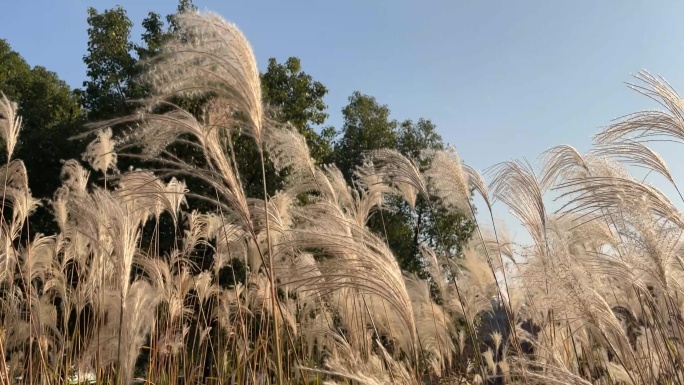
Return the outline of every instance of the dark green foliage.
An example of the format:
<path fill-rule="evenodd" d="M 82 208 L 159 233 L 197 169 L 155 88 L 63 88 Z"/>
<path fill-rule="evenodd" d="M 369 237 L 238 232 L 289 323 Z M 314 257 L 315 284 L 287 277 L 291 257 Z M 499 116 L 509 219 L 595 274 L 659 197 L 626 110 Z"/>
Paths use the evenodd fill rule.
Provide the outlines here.
<path fill-rule="evenodd" d="M 321 134 L 316 133 L 313 127 L 323 125 L 328 117 L 327 106 L 322 100 L 329 91 L 321 82 L 314 81 L 312 77 L 301 70 L 301 64 L 299 58 L 291 57 L 283 64 L 278 64 L 275 58 L 270 58 L 267 70 L 261 77 L 264 101 L 279 110 L 281 120 L 286 121 L 293 125 L 306 140 L 314 159 L 320 163 L 326 160 L 330 157 L 332 149 L 331 147 L 334 131 L 329 127 L 323 130 Z"/>
<path fill-rule="evenodd" d="M 316 162 L 321 163 L 329 161 L 332 153 L 332 140 L 334 136 L 334 131 L 331 127 L 325 128 L 320 135 L 314 130 L 314 126 L 323 124 L 328 116 L 326 112 L 327 107 L 323 100 L 328 91 L 326 87 L 301 70 L 299 58 L 291 57 L 284 64 L 280 64 L 273 58 L 269 59 L 269 64 L 266 72 L 261 75 L 262 95 L 265 103 L 274 109 L 278 121 L 291 124 L 306 140 L 312 156 Z M 233 139 L 233 146 L 244 188 L 248 197 L 263 197 L 262 176 L 259 153 L 254 141 L 250 138 L 234 134 Z M 272 163 L 266 159 L 266 182 L 268 195 L 273 195 L 278 190 L 283 188 L 283 179 L 284 173 L 276 173 Z"/>
<path fill-rule="evenodd" d="M 362 162 L 365 152 L 385 148 L 395 149 L 397 145 L 397 128 L 398 124 L 396 120 L 390 120 L 390 109 L 385 105 L 380 105 L 374 97 L 362 94 L 356 91 L 349 98 L 349 104 L 342 111 L 344 122 L 341 131 L 341 137 L 335 144 L 335 152 L 334 156 L 335 162 L 347 179 L 351 180 L 354 171 Z"/>
<path fill-rule="evenodd" d="M 353 171 L 363 160 L 364 154 L 368 151 L 386 148 L 395 149 L 414 161 L 421 170 L 429 166 L 429 159 L 422 155 L 425 150 L 440 150 L 444 148 L 444 144 L 433 123 L 425 119 L 421 119 L 416 122 L 409 120 L 400 123 L 390 119 L 390 109 L 385 105 L 380 105 L 375 98 L 356 92 L 349 98 L 349 103 L 343 110 L 344 122 L 341 132 L 341 137 L 335 146 L 334 157 L 338 166 L 349 181 L 353 181 Z M 402 199 L 391 197 L 386 200 L 385 209 L 374 214 L 367 224 L 373 231 L 385 238 L 397 258 L 402 269 L 426 277 L 419 249 L 420 244 L 429 245 L 440 253 L 453 257 L 460 256 L 462 246 L 470 237 L 475 225 L 464 215 L 447 208 L 437 197 L 431 197 L 429 202 L 423 197 L 418 197 L 415 212 Z"/>
<path fill-rule="evenodd" d="M 79 158 L 83 143 L 78 141 L 72 141 L 67 138 L 80 132 L 84 119 L 80 106 L 78 94 L 72 91 L 69 86 L 54 73 L 41 66 L 30 67 L 18 53 L 12 50 L 9 44 L 4 40 L 0 40 L 0 90 L 11 100 L 17 102 L 23 125 L 13 157 L 24 161 L 29 177 L 29 186 L 35 197 L 44 199 L 51 198 L 54 192 L 61 184 L 60 176 L 61 162 L 73 158 Z M 40 232 L 53 232 L 54 224 L 47 208 L 41 206 L 31 220 L 31 233 Z M 6 162 L 5 153 L 1 152 L 2 162 Z"/>
<path fill-rule="evenodd" d="M 149 12 L 148 17 L 143 20 L 142 25 L 145 30 L 141 37 L 144 46 L 138 45 L 135 47 L 138 57 L 142 60 L 147 59 L 159 52 L 165 40 L 172 35 L 168 32 L 164 32 L 164 23 L 161 19 L 160 15 L 154 12 Z"/>
<path fill-rule="evenodd" d="M 132 54 L 135 45 L 130 41 L 131 35 L 131 29 L 133 24 L 121 6 L 98 13 L 94 8 L 88 8 L 88 53 L 83 59 L 87 67 L 88 80 L 84 82 L 83 105 L 90 121 L 122 116 L 131 113 L 134 108 L 129 101 L 143 96 L 141 88 L 133 81 L 137 74 L 136 59 Z"/>

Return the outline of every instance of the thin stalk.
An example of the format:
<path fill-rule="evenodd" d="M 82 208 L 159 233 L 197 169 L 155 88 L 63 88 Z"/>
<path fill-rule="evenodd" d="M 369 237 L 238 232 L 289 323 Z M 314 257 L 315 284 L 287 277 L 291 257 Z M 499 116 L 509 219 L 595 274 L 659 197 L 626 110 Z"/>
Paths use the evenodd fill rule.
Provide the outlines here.
<path fill-rule="evenodd" d="M 279 315 L 279 308 L 277 304 L 277 289 L 276 291 L 273 263 L 273 252 L 270 232 L 267 188 L 265 167 L 265 163 L 263 154 L 264 150 L 260 144 L 259 149 L 259 153 L 261 165 L 264 200 L 265 220 L 268 254 L 269 272 L 268 277 L 270 281 L 271 291 L 271 302 L 274 319 L 274 338 L 276 346 L 276 359 L 278 384 L 283 385 L 282 358 L 280 339 L 280 329 L 279 320 L 276 315 Z"/>

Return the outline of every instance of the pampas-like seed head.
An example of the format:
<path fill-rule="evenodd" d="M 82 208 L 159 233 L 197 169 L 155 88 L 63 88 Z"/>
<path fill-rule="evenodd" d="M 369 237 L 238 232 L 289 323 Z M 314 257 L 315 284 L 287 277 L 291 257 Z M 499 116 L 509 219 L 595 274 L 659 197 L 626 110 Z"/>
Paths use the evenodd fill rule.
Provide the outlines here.
<path fill-rule="evenodd" d="M 440 198 L 447 204 L 459 210 L 467 215 L 472 214 L 469 208 L 470 202 L 470 190 L 468 184 L 468 180 L 460 158 L 454 149 L 449 150 L 435 151 L 428 151 L 422 155 L 430 159 L 430 167 L 426 170 L 425 175 L 429 185 L 431 187 L 430 192 Z"/>
<path fill-rule="evenodd" d="M 7 159 L 10 159 L 14 151 L 22 124 L 22 119 L 17 113 L 18 105 L 7 98 L 4 93 L 0 92 L 1 97 L 0 100 L 0 136 L 5 144 L 7 155 Z"/>
<path fill-rule="evenodd" d="M 227 22 L 217 15 L 212 13 L 185 12 L 175 17 L 180 29 L 175 38 L 164 45 L 161 54 L 151 60 L 153 70 L 145 76 L 144 81 L 151 85 L 153 94 L 152 102 L 166 100 L 174 97 L 215 96 L 222 100 L 227 109 L 227 116 L 239 110 L 247 122 L 247 133 L 251 135 L 261 144 L 262 137 L 263 112 L 260 77 L 253 51 L 245 36 L 234 24 Z"/>
<path fill-rule="evenodd" d="M 117 159 L 117 155 L 114 151 L 115 145 L 115 141 L 112 137 L 112 132 L 110 128 L 97 130 L 97 137 L 87 146 L 86 150 L 83 154 L 83 160 L 90 164 L 91 167 L 95 170 L 104 173 L 111 169 L 115 169 Z"/>

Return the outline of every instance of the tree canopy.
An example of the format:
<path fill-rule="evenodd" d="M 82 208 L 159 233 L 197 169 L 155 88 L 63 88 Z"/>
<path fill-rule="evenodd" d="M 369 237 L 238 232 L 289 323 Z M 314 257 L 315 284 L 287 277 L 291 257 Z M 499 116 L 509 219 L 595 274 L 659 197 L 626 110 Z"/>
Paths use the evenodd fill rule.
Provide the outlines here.
<path fill-rule="evenodd" d="M 31 179 L 30 186 L 36 196 L 49 200 L 59 184 L 61 161 L 79 157 L 85 146 L 84 141 L 74 141 L 69 138 L 83 131 L 84 123 L 130 114 L 136 107 L 133 101 L 146 97 L 149 93 L 147 86 L 138 80 L 145 61 L 158 54 L 165 40 L 170 38 L 177 27 L 172 14 L 165 17 L 151 11 L 142 22 L 143 32 L 137 41 L 131 34 L 133 25 L 124 8 L 119 6 L 100 11 L 89 7 L 87 14 L 88 42 L 83 60 L 88 71 L 82 89 L 72 89 L 54 73 L 41 66 L 31 67 L 5 40 L 0 40 L 0 90 L 19 103 L 21 113 L 25 120 L 17 155 L 25 161 Z M 427 167 L 429 160 L 422 156 L 425 150 L 444 149 L 444 144 L 435 125 L 428 119 L 398 121 L 392 118 L 389 107 L 378 102 L 374 97 L 357 91 L 352 94 L 342 112 L 343 122 L 339 130 L 325 124 L 330 114 L 325 98 L 329 91 L 323 83 L 304 71 L 304 65 L 298 57 L 290 57 L 281 62 L 272 57 L 261 76 L 263 101 L 275 110 L 277 120 L 289 124 L 305 138 L 314 160 L 320 164 L 335 163 L 348 181 L 353 182 L 355 168 L 362 164 L 366 152 L 383 148 L 396 149 L 422 167 Z M 418 245 L 425 242 L 443 254 L 460 255 L 460 247 L 471 235 L 474 226 L 465 216 L 447 208 L 436 197 L 426 199 L 420 197 L 414 211 L 399 199 L 388 198 L 384 208 L 371 217 L 368 224 L 376 233 L 385 238 L 398 259 L 403 269 L 420 274 L 424 273 Z M 261 170 L 252 166 L 258 163 L 258 152 L 252 141 L 241 139 L 239 135 L 234 137 L 233 148 L 247 196 L 262 195 Z M 282 178 L 268 161 L 266 167 L 268 192 L 273 194 L 282 187 Z M 36 231 L 47 231 L 52 227 L 46 210 Z M 196 9 L 190 0 L 180 0 L 177 12 L 192 11 Z M 192 110 L 199 110 L 202 100 L 177 101 Z M 198 155 L 189 147 L 177 152 L 189 159 Z M 130 159 L 120 161 L 119 168 L 137 166 L 136 162 Z M 124 127 L 114 127 L 115 135 Z M 197 192 L 211 195 L 210 190 Z"/>

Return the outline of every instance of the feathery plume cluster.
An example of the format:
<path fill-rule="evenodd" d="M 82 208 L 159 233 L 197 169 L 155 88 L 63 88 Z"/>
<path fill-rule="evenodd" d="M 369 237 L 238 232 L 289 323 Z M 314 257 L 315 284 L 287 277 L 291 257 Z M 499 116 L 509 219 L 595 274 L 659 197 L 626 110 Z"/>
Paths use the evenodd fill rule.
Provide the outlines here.
<path fill-rule="evenodd" d="M 14 151 L 18 138 L 22 123 L 22 119 L 17 113 L 18 107 L 16 103 L 10 101 L 5 95 L 6 94 L 0 92 L 1 97 L 0 100 L 0 134 L 5 146 L 7 155 L 7 159 L 10 159 Z"/>
<path fill-rule="evenodd" d="M 129 384 L 141 378 L 150 383 L 318 383 L 417 384 L 424 383 L 683 384 L 684 216 L 660 189 L 630 175 L 628 167 L 643 167 L 659 173 L 676 187 L 672 171 L 645 143 L 656 134 L 684 139 L 684 103 L 667 83 L 646 73 L 638 75 L 647 86 L 631 86 L 667 108 L 628 116 L 597 135 L 597 147 L 584 156 L 570 146 L 557 146 L 544 153 L 539 173 L 529 162 L 509 161 L 489 169 L 490 184 L 452 150 L 425 152 L 429 165 L 423 173 L 412 161 L 391 148 L 370 152 L 356 172 L 356 183 L 350 186 L 335 165 L 318 166 L 312 161 L 304 138 L 289 127 L 266 119 L 256 61 L 247 40 L 235 26 L 210 13 L 187 12 L 177 16 L 179 31 L 150 62 L 145 77 L 153 92 L 135 114 L 91 125 L 96 136 L 79 159 L 63 163 L 62 184 L 50 203 L 58 229 L 57 234 L 27 237 L 25 228 L 39 202 L 31 197 L 25 165 L 12 157 L 21 125 L 16 105 L 3 96 L 0 102 L 0 134 L 6 146 L 8 163 L 0 168 L 3 190 L 0 247 L 0 377 L 33 384 L 88 380 Z M 424 243 L 416 246 L 426 266 L 426 279 L 404 273 L 387 243 L 366 226 L 389 195 L 402 197 L 412 209 L 418 196 L 438 198 L 477 221 L 470 197 L 473 190 L 482 196 L 490 213 L 495 202 L 506 204 L 531 235 L 532 245 L 515 244 L 493 222 L 491 232 L 478 222 L 478 236 L 464 245 L 462 255 L 445 257 Z M 247 135 L 273 163 L 288 178 L 284 189 L 271 196 L 248 199 L 239 174 L 243 166 L 232 146 L 235 135 Z M 116 172 L 118 156 L 133 156 L 151 163 L 151 169 Z M 113 180 L 101 188 L 92 183 L 85 165 Z M 191 113 L 174 104 L 180 98 L 191 98 L 202 107 Z M 186 162 L 175 145 L 190 147 L 201 159 Z M 114 138 L 109 126 L 130 125 L 131 131 L 123 138 Z M 554 192 L 561 203 L 557 213 L 547 210 L 548 193 Z M 188 179 L 203 185 L 206 196 L 188 189 Z M 207 212 L 192 206 L 197 200 L 211 205 Z M 133 144 L 141 151 L 125 153 Z"/>

